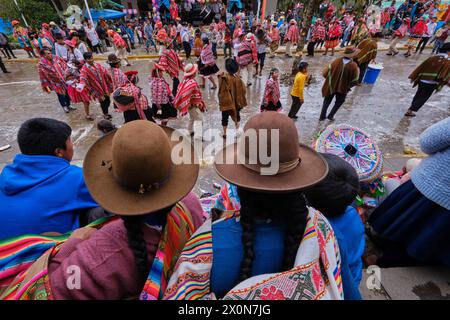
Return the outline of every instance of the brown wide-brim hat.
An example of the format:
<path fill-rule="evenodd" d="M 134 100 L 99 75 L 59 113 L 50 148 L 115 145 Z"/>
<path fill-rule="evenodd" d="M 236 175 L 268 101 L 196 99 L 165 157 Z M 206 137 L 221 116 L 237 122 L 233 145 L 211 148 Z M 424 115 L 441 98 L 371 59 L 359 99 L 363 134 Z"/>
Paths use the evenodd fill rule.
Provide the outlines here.
<path fill-rule="evenodd" d="M 239 142 L 227 146 L 217 153 L 214 165 L 216 171 L 220 177 L 229 182 L 242 188 L 257 192 L 274 193 L 287 193 L 306 189 L 316 184 L 324 179 L 328 173 L 328 166 L 324 158 L 318 153 L 311 148 L 298 142 L 298 133 L 292 120 L 286 116 L 276 112 L 265 112 L 251 118 L 247 123 L 244 129 L 244 134 L 247 129 L 263 128 L 280 129 L 280 161 L 283 157 L 283 153 L 290 153 L 295 161 L 296 156 L 300 161 L 294 168 L 282 173 L 278 173 L 274 175 L 262 175 L 258 170 L 257 165 L 242 164 L 239 160 L 238 154 Z M 223 160 L 228 158 L 234 160 L 229 164 Z M 225 164 L 220 164 L 221 160 Z"/>
<path fill-rule="evenodd" d="M 351 59 L 355 57 L 361 50 L 355 47 L 351 46 L 345 48 L 343 53 L 343 57 Z"/>
<path fill-rule="evenodd" d="M 152 188 L 141 193 L 135 188 L 129 188 L 120 183 L 115 177 L 111 168 L 115 165 L 113 161 L 113 140 L 118 131 L 124 128 L 126 125 L 108 134 L 94 143 L 86 155 L 83 165 L 84 179 L 90 193 L 97 203 L 107 211 L 118 215 L 127 216 L 145 215 L 172 206 L 187 195 L 195 185 L 199 172 L 198 160 L 193 146 L 188 138 L 184 138 L 179 141 L 172 141 L 170 138 L 175 129 L 159 126 L 169 138 L 171 151 L 177 144 L 177 148 L 181 147 L 185 150 L 190 150 L 190 161 L 186 163 L 176 164 L 172 162 L 170 174 L 158 188 Z M 140 148 L 137 137 L 143 133 L 140 127 L 138 130 L 131 131 L 126 138 L 129 139 L 130 144 L 134 144 L 133 148 Z M 135 127 L 142 126 L 157 125 L 145 120 L 130 121 Z M 130 170 L 127 175 L 134 175 L 145 174 Z M 155 171 L 160 168 L 145 166 L 145 170 L 151 170 Z M 132 154 L 124 154 L 123 157 L 132 157 Z M 145 145 L 140 149 L 145 149 Z M 112 163 L 110 168 L 107 167 Z"/>

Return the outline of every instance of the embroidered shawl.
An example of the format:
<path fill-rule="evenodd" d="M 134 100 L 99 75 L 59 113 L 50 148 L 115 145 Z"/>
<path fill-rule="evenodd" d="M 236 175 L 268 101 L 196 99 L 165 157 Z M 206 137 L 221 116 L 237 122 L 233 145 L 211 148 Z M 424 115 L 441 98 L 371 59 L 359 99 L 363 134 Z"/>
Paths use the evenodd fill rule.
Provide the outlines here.
<path fill-rule="evenodd" d="M 114 102 L 120 111 L 122 112 L 130 110 L 136 110 L 139 116 L 143 120 L 148 120 L 143 110 L 148 110 L 148 101 L 146 96 L 142 92 L 141 88 L 128 81 L 124 84 L 115 90 L 120 90 L 121 95 L 129 96 L 133 96 L 133 102 L 127 105 L 119 103 L 115 98 Z"/>
<path fill-rule="evenodd" d="M 200 56 L 201 61 L 203 65 L 207 66 L 215 64 L 215 58 L 212 49 L 212 45 L 210 44 L 206 45 L 205 45 L 202 50 Z"/>
<path fill-rule="evenodd" d="M 120 87 L 124 86 L 125 84 L 129 82 L 128 78 L 120 68 L 115 68 L 111 67 L 110 70 L 109 70 L 112 82 L 113 90 L 115 90 Z"/>
<path fill-rule="evenodd" d="M 151 94 L 152 102 L 158 106 L 169 103 L 173 98 L 169 85 L 166 80 L 162 77 L 149 77 L 149 81 L 151 90 Z"/>
<path fill-rule="evenodd" d="M 272 103 L 277 104 L 280 99 L 280 94 L 279 83 L 271 78 L 268 78 L 266 82 L 264 93 L 263 103 L 267 105 L 270 102 L 274 102 Z"/>
<path fill-rule="evenodd" d="M 329 223 L 321 213 L 313 209 L 309 208 L 306 228 L 298 250 L 293 268 L 287 271 L 274 274 L 265 274 L 249 278 L 235 287 L 225 295 L 224 300 L 343 300 L 343 291 L 340 270 L 340 256 L 339 247 L 333 231 Z M 212 225 L 228 219 L 239 219 L 239 211 L 231 211 L 223 218 L 214 222 L 209 219 L 193 234 L 181 253 L 164 295 L 164 300 L 179 300 L 216 299 L 214 294 L 210 290 L 210 279 L 213 261 L 213 244 Z"/>
<path fill-rule="evenodd" d="M 243 40 L 239 46 L 238 55 L 236 59 L 240 66 L 246 66 L 254 62 L 255 61 L 257 61 L 257 57 L 256 46 L 252 43 L 246 40 Z"/>
<path fill-rule="evenodd" d="M 313 41 L 322 40 L 324 40 L 325 39 L 326 31 L 324 26 L 322 25 L 316 25 L 313 30 L 313 35 L 312 37 Z"/>

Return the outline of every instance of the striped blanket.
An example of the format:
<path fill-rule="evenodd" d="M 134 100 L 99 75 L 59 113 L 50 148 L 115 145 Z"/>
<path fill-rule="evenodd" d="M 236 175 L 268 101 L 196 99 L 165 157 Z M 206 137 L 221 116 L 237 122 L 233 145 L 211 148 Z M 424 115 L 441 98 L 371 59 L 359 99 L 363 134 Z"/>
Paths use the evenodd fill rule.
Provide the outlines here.
<path fill-rule="evenodd" d="M 178 257 L 185 244 L 193 234 L 195 229 L 192 217 L 187 207 L 180 201 L 168 215 L 166 226 L 163 233 L 149 274 L 139 300 L 156 300 L 161 299 L 164 292 L 167 286 L 167 282 L 170 277 L 172 271 Z"/>
<path fill-rule="evenodd" d="M 0 241 L 0 299 L 22 299 L 27 292 L 27 289 L 33 286 L 36 287 L 38 283 L 47 277 L 47 266 L 48 258 L 57 252 L 58 246 L 66 241 L 70 236 L 72 232 L 61 235 L 52 236 L 34 235 L 24 235 Z M 99 229 L 108 223 L 113 221 L 118 218 L 101 218 L 87 226 Z M 29 270 L 32 268 L 36 269 L 35 263 L 42 260 L 42 263 L 37 270 Z M 36 271 L 34 276 L 30 278 L 30 272 Z M 25 279 L 29 280 L 28 284 L 24 284 Z"/>

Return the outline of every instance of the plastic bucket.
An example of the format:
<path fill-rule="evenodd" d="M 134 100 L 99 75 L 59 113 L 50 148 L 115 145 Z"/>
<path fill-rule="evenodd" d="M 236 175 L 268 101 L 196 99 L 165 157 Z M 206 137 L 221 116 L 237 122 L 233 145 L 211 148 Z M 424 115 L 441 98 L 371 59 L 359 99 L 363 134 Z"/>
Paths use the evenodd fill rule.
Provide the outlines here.
<path fill-rule="evenodd" d="M 374 84 L 376 81 L 383 68 L 381 65 L 369 64 L 364 77 L 363 82 L 369 84 Z"/>

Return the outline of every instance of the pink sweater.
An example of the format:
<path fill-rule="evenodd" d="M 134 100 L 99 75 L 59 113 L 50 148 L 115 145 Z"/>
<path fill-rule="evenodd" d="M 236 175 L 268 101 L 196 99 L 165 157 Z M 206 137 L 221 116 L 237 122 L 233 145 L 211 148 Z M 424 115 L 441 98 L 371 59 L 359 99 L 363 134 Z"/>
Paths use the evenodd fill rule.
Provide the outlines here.
<path fill-rule="evenodd" d="M 67 241 L 49 264 L 49 271 L 51 287 L 55 298 L 59 300 L 65 299 L 114 300 L 128 298 L 137 298 L 143 288 L 145 279 L 140 280 L 133 253 L 128 244 L 127 233 L 122 220 L 120 219 L 107 225 L 92 235 L 90 239 L 84 241 L 80 239 L 73 238 Z M 202 210 L 199 200 L 194 194 L 190 193 L 182 201 L 189 209 L 192 215 L 195 227 L 198 228 L 203 223 Z M 143 235 L 147 244 L 148 260 L 151 266 L 160 238 L 160 232 L 154 228 L 147 226 Z M 73 273 L 68 272 L 70 266 L 78 266 L 80 270 L 81 289 L 70 289 L 66 285 L 67 280 Z"/>

